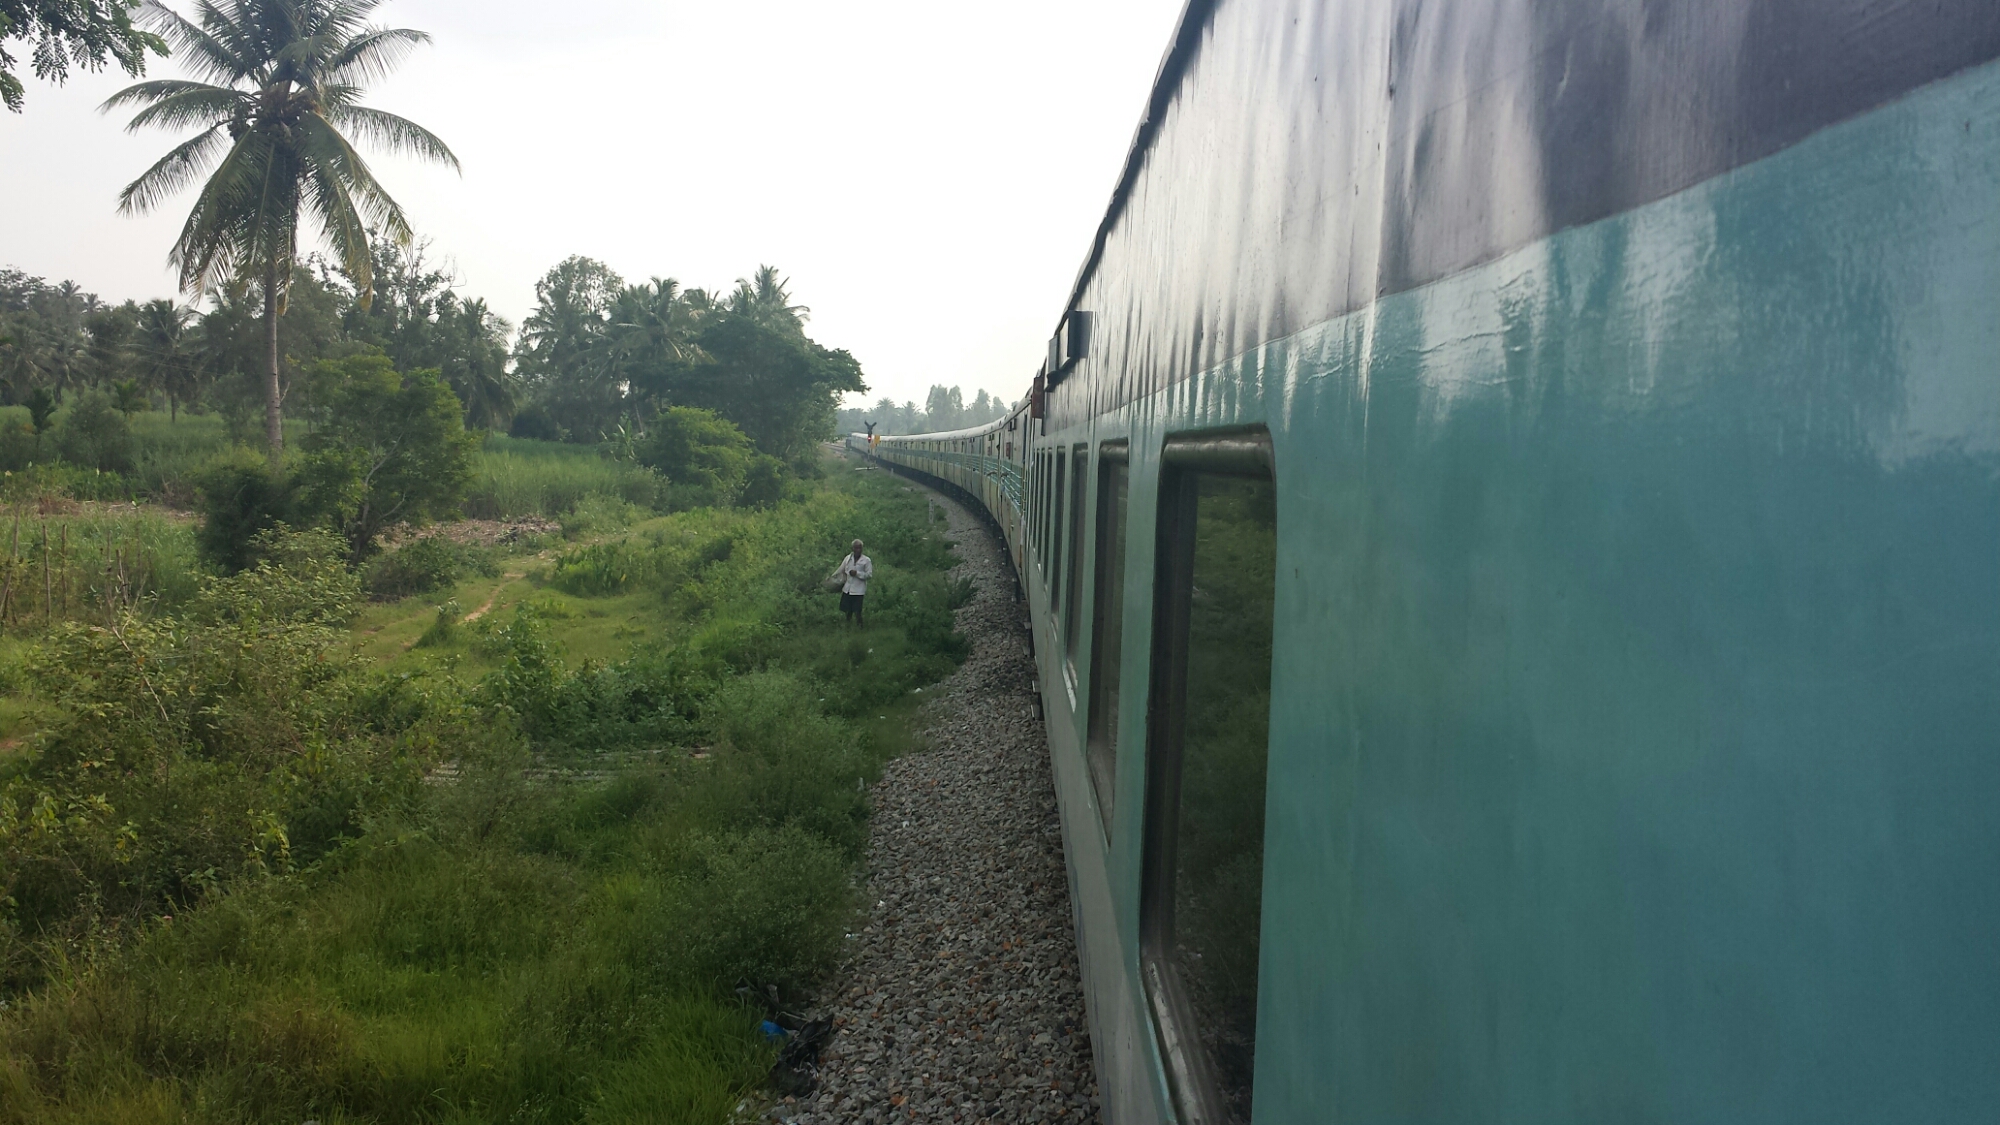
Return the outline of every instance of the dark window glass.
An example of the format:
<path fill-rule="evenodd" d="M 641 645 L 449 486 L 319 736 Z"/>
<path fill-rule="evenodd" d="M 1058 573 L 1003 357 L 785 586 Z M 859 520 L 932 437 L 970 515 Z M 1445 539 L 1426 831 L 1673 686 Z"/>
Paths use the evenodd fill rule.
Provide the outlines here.
<path fill-rule="evenodd" d="M 1123 461 L 1100 457 L 1098 472 L 1096 571 L 1090 708 L 1087 732 L 1087 760 L 1105 829 L 1109 831 L 1115 797 L 1116 756 L 1122 646 L 1123 588 L 1129 467 Z"/>
<path fill-rule="evenodd" d="M 1035 552 L 1032 557 L 1033 561 L 1039 562 L 1039 548 L 1042 540 L 1040 521 L 1045 510 L 1043 499 L 1043 484 L 1045 477 L 1044 458 L 1031 452 L 1028 457 L 1031 475 L 1030 488 L 1028 499 L 1030 507 L 1028 522 L 1030 543 Z"/>
<path fill-rule="evenodd" d="M 1048 523 L 1052 506 L 1050 495 L 1050 482 L 1054 472 L 1053 456 L 1045 451 L 1041 456 L 1041 469 L 1040 496 L 1037 517 L 1037 536 L 1039 548 L 1039 564 L 1044 573 L 1043 577 L 1046 582 L 1049 545 Z"/>
<path fill-rule="evenodd" d="M 1250 1121 L 1255 1044 L 1263 834 L 1276 541 L 1275 492 L 1269 478 L 1169 470 L 1163 482 L 1155 661 L 1149 754 L 1147 867 L 1144 914 L 1147 981 L 1184 1118 L 1192 1125 L 1234 1125 Z"/>
<path fill-rule="evenodd" d="M 1074 671 L 1081 637 L 1080 621 L 1083 572 L 1086 556 L 1084 538 L 1089 458 L 1087 446 L 1075 446 L 1072 456 L 1072 471 L 1068 504 L 1069 516 L 1067 537 L 1069 554 L 1065 588 L 1069 596 L 1064 608 L 1064 640 L 1067 658 Z"/>
<path fill-rule="evenodd" d="M 1067 456 L 1064 452 L 1052 454 L 1049 515 L 1047 526 L 1047 544 L 1045 550 L 1045 573 L 1050 592 L 1052 608 L 1062 605 L 1061 566 L 1063 546 L 1061 541 L 1062 515 L 1061 507 L 1066 483 Z"/>

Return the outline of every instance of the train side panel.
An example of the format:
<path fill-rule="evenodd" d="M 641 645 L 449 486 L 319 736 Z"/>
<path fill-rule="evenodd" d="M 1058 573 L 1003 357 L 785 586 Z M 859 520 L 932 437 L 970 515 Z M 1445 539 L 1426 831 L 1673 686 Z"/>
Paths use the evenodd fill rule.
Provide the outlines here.
<path fill-rule="evenodd" d="M 876 455 L 967 487 L 1000 521 L 1029 598 L 1107 1120 L 1181 1120 L 1145 972 L 1146 809 L 1164 449 L 1184 437 L 1267 436 L 1279 506 L 1255 1056 L 1255 1122 L 1985 1121 L 2000 1098 L 2000 978 L 1991 943 L 2000 923 L 2000 410 L 2000 7 L 1952 1 L 1934 7 L 1663 1 L 1648 6 L 1242 0 L 1192 8 L 1134 163 L 1069 308 L 1094 315 L 1090 353 L 1055 379 L 1005 473 L 983 461 L 985 433 L 883 439 Z M 1061 610 L 1096 586 L 1060 592 L 1063 560 L 1100 561 L 1050 468 L 1061 453 L 1094 514 L 1108 442 L 1120 443 L 1128 473 L 1115 799 L 1106 817 L 1086 767 L 1095 627 L 1069 652 Z"/>

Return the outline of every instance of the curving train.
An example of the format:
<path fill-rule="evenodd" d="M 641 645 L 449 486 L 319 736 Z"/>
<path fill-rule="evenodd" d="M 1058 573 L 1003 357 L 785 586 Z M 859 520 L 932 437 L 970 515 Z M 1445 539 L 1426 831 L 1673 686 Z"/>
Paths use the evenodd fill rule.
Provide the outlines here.
<path fill-rule="evenodd" d="M 1123 1123 L 1991 1122 L 2000 1103 L 2000 5 L 1988 0 L 1194 0 L 1168 49 L 1129 157 L 1029 394 L 1004 421 L 954 433 L 847 439 L 857 451 L 963 488 L 1002 528 L 1030 605 L 1105 1117 Z"/>

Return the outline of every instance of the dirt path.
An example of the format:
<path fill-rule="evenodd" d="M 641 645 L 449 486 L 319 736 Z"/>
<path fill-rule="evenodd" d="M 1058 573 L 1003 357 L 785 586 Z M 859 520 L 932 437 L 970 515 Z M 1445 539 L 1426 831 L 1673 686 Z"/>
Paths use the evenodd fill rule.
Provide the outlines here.
<path fill-rule="evenodd" d="M 1024 609 L 1016 600 L 1000 548 L 985 525 L 952 500 L 937 498 L 963 561 L 953 573 L 974 579 L 978 593 L 957 619 L 972 644 L 971 656 L 923 711 L 924 748 L 890 764 L 876 787 L 866 890 L 870 908 L 832 1011 L 841 1028 L 823 1057 L 821 1090 L 811 1099 L 774 1106 L 774 1119 L 822 1125 L 920 1120 L 999 1123 L 1096 1121 L 1098 1104 L 1074 945 L 1060 830 L 1043 729 L 1036 717 Z"/>
<path fill-rule="evenodd" d="M 506 587 L 514 581 L 526 577 L 525 572 L 507 572 L 502 575 L 502 580 L 489 597 L 482 605 L 465 616 L 463 622 L 468 623 L 478 619 L 490 611 Z"/>

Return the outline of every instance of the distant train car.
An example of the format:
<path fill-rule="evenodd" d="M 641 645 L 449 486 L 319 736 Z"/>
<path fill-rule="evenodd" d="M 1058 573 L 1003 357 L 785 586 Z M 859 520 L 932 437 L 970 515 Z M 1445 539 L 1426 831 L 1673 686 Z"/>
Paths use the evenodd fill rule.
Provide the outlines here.
<path fill-rule="evenodd" d="M 1110 1122 L 1985 1123 L 2000 1097 L 2000 3 L 1785 0 L 1226 0 L 1189 7 L 1031 396 L 1004 422 L 958 433 L 881 438 L 873 454 L 978 496 L 1005 531 L 1031 603 L 1101 1090 Z"/>

